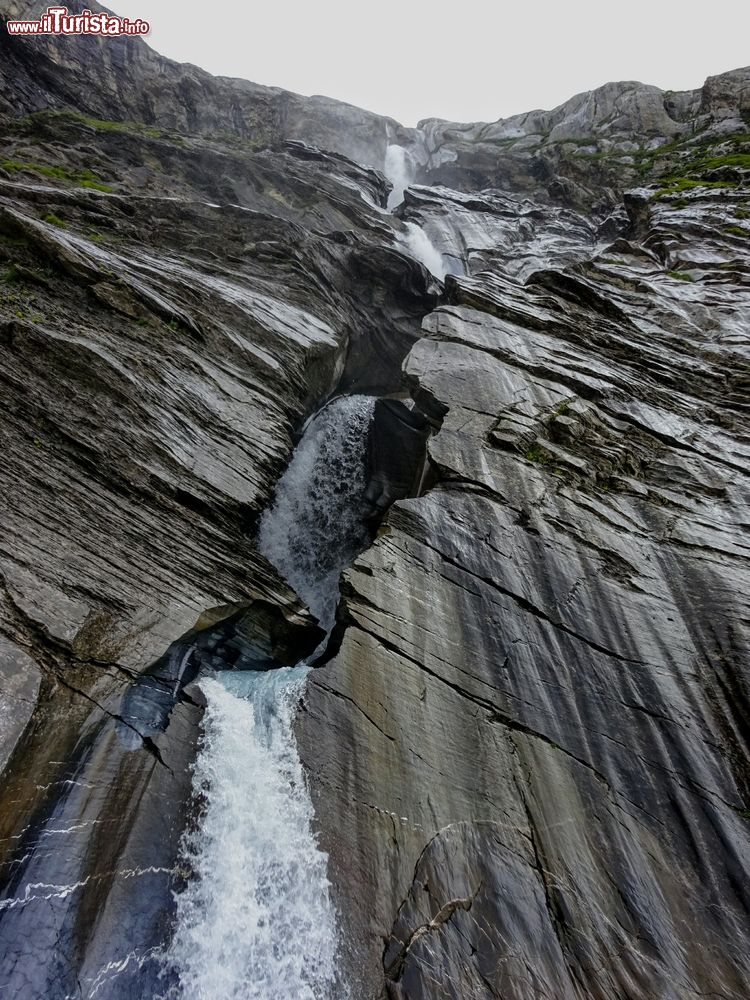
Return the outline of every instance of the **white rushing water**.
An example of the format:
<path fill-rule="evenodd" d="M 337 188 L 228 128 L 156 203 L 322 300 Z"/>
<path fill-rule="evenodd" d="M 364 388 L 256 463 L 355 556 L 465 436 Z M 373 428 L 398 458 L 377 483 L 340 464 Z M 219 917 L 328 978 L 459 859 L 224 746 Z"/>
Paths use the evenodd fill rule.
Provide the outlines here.
<path fill-rule="evenodd" d="M 392 144 L 386 148 L 384 172 L 392 187 L 387 204 L 388 211 L 392 212 L 403 202 L 405 189 L 413 182 L 416 172 L 416 165 L 409 151 L 400 145 Z M 405 221 L 406 231 L 402 238 L 410 254 L 422 263 L 436 278 L 443 280 L 447 272 L 444 258 L 421 227 L 415 223 Z"/>
<path fill-rule="evenodd" d="M 402 146 L 395 144 L 387 146 L 384 165 L 384 174 L 392 185 L 387 204 L 388 211 L 392 211 L 403 202 L 405 189 L 413 182 L 416 171 L 415 163 L 409 152 Z"/>
<path fill-rule="evenodd" d="M 201 684 L 209 702 L 204 719 L 204 741 L 195 766 L 194 786 L 206 795 L 206 808 L 199 827 L 185 837 L 185 859 L 196 874 L 177 898 L 177 923 L 169 957 L 180 976 L 179 995 L 187 1000 L 329 1000 L 335 976 L 336 928 L 328 891 L 327 856 L 319 850 L 311 831 L 313 812 L 292 730 L 292 718 L 307 668 L 301 667 L 262 672 L 228 672 Z"/>
<path fill-rule="evenodd" d="M 374 411 L 375 397 L 354 395 L 339 398 L 328 404 L 311 420 L 278 486 L 273 503 L 261 520 L 258 540 L 259 548 L 306 602 L 326 629 L 333 625 L 340 573 L 369 543 L 369 534 L 365 521 L 364 493 L 366 485 L 365 451 L 367 431 Z"/>
<path fill-rule="evenodd" d="M 405 242 L 412 256 L 421 262 L 438 279 L 443 280 L 447 272 L 443 256 L 436 248 L 422 228 L 411 222 L 406 222 L 407 231 L 405 238 Z"/>
<path fill-rule="evenodd" d="M 309 667 L 303 665 L 264 672 L 226 671 L 200 683 L 207 698 L 203 740 L 194 769 L 194 791 L 203 801 L 200 823 L 183 837 L 182 862 L 193 873 L 184 890 L 176 896 L 176 919 L 172 942 L 165 956 L 165 972 L 179 981 L 166 995 L 181 1000 L 330 1000 L 343 992 L 336 980 L 337 931 L 327 876 L 327 856 L 318 846 L 312 828 L 313 810 L 293 732 L 293 719 Z M 366 440 L 375 402 L 372 397 L 355 396 L 336 399 L 311 420 L 276 491 L 274 502 L 262 519 L 259 546 L 329 627 L 333 620 L 340 573 L 369 542 L 364 505 Z"/>

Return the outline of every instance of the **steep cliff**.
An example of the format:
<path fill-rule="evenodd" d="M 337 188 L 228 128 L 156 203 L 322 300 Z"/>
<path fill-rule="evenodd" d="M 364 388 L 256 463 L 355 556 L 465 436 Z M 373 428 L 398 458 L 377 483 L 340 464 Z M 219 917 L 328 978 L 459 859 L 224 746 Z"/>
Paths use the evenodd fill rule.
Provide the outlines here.
<path fill-rule="evenodd" d="M 321 638 L 305 606 L 257 548 L 258 523 L 307 418 L 334 396 L 358 392 L 382 397 L 369 440 L 366 500 L 377 538 L 343 575 L 336 627 L 308 678 L 295 724 L 339 919 L 341 996 L 415 998 L 746 998 L 750 993 L 750 801 L 747 568 L 750 70 L 736 70 L 680 95 L 633 83 L 612 84 L 557 107 L 484 126 L 425 121 L 415 130 L 324 98 L 305 98 L 175 65 L 133 39 L 13 39 L 0 29 L 0 376 L 3 388 L 2 536 L 0 799 L 2 988 L 19 997 L 156 996 L 159 952 L 171 934 L 180 836 L 191 822 L 191 776 L 204 700 L 192 679 L 214 666 L 296 664 Z M 405 201 L 388 213 L 387 148 L 399 147 Z M 32 8 L 5 0 L 4 17 Z"/>
<path fill-rule="evenodd" d="M 748 983 L 745 942 L 748 903 L 747 598 L 745 396 L 748 299 L 741 238 L 723 235 L 738 200 L 697 194 L 687 208 L 654 207 L 643 235 L 601 244 L 589 259 L 560 270 L 542 267 L 522 283 L 500 267 L 447 281 L 445 303 L 427 317 L 404 366 L 416 399 L 441 424 L 428 446 L 438 481 L 425 497 L 396 504 L 373 547 L 345 575 L 341 645 L 335 658 L 311 678 L 299 730 L 334 859 L 332 870 L 371 963 L 364 980 L 371 983 L 382 958 L 391 996 L 614 997 L 745 996 Z"/>

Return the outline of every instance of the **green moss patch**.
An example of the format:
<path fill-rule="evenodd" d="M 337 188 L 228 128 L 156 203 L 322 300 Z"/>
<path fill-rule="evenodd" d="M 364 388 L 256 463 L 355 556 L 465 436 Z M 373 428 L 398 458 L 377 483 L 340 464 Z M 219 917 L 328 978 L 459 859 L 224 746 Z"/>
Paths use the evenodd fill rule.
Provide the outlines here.
<path fill-rule="evenodd" d="M 705 157 L 692 161 L 686 165 L 686 170 L 698 171 L 719 169 L 727 167 L 737 167 L 746 169 L 750 169 L 750 153 L 740 152 L 733 152 L 725 155 Z"/>
<path fill-rule="evenodd" d="M 708 181 L 699 179 L 684 177 L 678 177 L 666 178 L 665 184 L 654 193 L 653 199 L 657 199 L 689 190 L 697 188 L 731 188 L 735 186 L 734 182 L 726 181 Z"/>
<path fill-rule="evenodd" d="M 551 456 L 542 448 L 535 444 L 528 449 L 525 455 L 526 459 L 535 463 L 545 465 L 549 464 L 552 460 Z"/>
<path fill-rule="evenodd" d="M 695 280 L 692 275 L 686 272 L 674 271 L 670 271 L 666 274 L 671 278 L 677 280 L 688 282 L 692 282 Z"/>
<path fill-rule="evenodd" d="M 15 263 L 11 263 L 9 267 L 5 269 L 2 275 L 2 281 L 9 284 L 21 282 L 22 278 L 18 267 Z"/>
<path fill-rule="evenodd" d="M 62 166 L 57 166 L 36 163 L 32 161 L 21 161 L 13 159 L 0 160 L 0 167 L 9 172 L 32 172 L 58 180 L 84 187 L 98 190 L 109 193 L 113 192 L 114 188 L 103 182 L 101 178 L 89 169 L 77 170 L 72 170 Z"/>
<path fill-rule="evenodd" d="M 56 121 L 78 123 L 85 125 L 98 131 L 113 132 L 139 133 L 152 138 L 161 138 L 164 134 L 159 128 L 138 122 L 100 119 L 89 116 L 71 109 L 62 109 L 58 110 L 46 109 L 42 111 L 32 113 L 19 121 L 20 125 L 33 125 L 37 123 L 52 122 Z"/>
<path fill-rule="evenodd" d="M 63 228 L 67 228 L 67 222 L 55 214 L 53 213 L 47 213 L 42 217 L 42 221 Z"/>

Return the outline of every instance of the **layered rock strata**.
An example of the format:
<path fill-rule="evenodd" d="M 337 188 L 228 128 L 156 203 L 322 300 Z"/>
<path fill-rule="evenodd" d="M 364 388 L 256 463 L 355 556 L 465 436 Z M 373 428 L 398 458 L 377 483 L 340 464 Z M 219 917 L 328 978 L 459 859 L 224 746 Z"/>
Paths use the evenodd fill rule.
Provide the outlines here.
<path fill-rule="evenodd" d="M 147 671 L 179 637 L 256 601 L 317 641 L 304 606 L 256 549 L 257 523 L 306 417 L 338 392 L 391 396 L 370 447 L 369 498 L 379 535 L 343 578 L 337 628 L 309 682 L 296 726 L 342 926 L 341 974 L 358 998 L 744 998 L 748 995 L 750 823 L 747 554 L 750 70 L 727 73 L 694 92 L 671 94 L 638 84 L 612 84 L 547 111 L 482 126 L 426 121 L 414 130 L 323 98 L 309 99 L 171 64 L 136 40 L 12 39 L 0 31 L 0 226 L 3 417 L 2 648 L 2 908 L 0 932 L 9 948 L 3 983 L 32 996 L 95 995 L 103 968 L 129 957 L 138 970 L 170 932 L 165 899 L 184 874 L 174 868 L 202 704 L 193 686 L 144 735 L 126 709 Z M 415 175 L 402 205 L 389 215 L 383 166 L 391 144 L 404 146 Z M 439 283 L 412 255 L 409 226 L 422 230 L 450 273 Z M 34 895 L 52 916 L 18 948 L 35 913 Z M 400 457 L 414 445 L 414 463 L 384 469 L 389 442 Z M 31 9 L 11 0 L 4 17 Z M 120 952 L 106 950 L 118 925 Z"/>

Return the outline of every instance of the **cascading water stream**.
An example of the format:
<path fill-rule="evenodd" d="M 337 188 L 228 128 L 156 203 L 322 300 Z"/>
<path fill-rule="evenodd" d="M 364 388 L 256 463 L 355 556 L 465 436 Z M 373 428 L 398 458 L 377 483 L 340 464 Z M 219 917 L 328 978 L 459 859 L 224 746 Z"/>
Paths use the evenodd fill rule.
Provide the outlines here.
<path fill-rule="evenodd" d="M 277 489 L 274 502 L 262 519 L 259 532 L 259 548 L 306 602 L 325 629 L 333 625 L 339 575 L 370 542 L 366 523 L 367 507 L 364 498 L 366 483 L 364 447 L 375 404 L 375 397 L 353 395 L 334 400 L 318 413 L 308 426 Z"/>
<path fill-rule="evenodd" d="M 447 272 L 443 256 L 435 246 L 422 228 L 413 222 L 404 222 L 407 228 L 405 242 L 411 254 L 418 260 L 439 280 L 443 280 Z"/>
<path fill-rule="evenodd" d="M 413 159 L 405 148 L 396 144 L 390 144 L 386 150 L 384 169 L 385 176 L 391 182 L 392 188 L 387 201 L 387 209 L 391 212 L 403 202 L 405 189 L 413 182 L 416 171 Z"/>
<path fill-rule="evenodd" d="M 392 213 L 403 202 L 405 189 L 413 183 L 416 173 L 416 166 L 410 153 L 403 146 L 392 144 L 386 148 L 384 172 L 392 187 L 387 204 L 388 211 Z M 421 262 L 437 279 L 444 280 L 447 271 L 443 256 L 430 239 L 425 230 L 413 222 L 405 221 L 406 232 L 402 238 L 411 255 Z"/>
<path fill-rule="evenodd" d="M 221 679 L 201 682 L 208 704 L 204 719 L 204 742 L 195 767 L 195 787 L 205 793 L 206 807 L 199 827 L 185 837 L 185 858 L 195 874 L 185 891 L 177 896 L 176 930 L 170 956 L 180 976 L 179 996 L 193 1000 L 328 1000 L 335 975 L 336 928 L 328 891 L 326 855 L 319 850 L 311 832 L 312 810 L 292 732 L 293 713 L 303 685 L 306 667 L 257 672 L 226 673 Z"/>
<path fill-rule="evenodd" d="M 326 1000 L 346 993 L 336 981 L 337 926 L 327 878 L 327 857 L 318 847 L 312 829 L 313 810 L 293 735 L 293 718 L 309 667 L 304 665 L 267 671 L 224 671 L 201 683 L 207 700 L 203 741 L 195 767 L 194 790 L 205 801 L 199 826 L 185 834 L 183 859 L 194 875 L 176 899 L 176 929 L 165 962 L 165 972 L 178 981 L 165 995 L 186 1000 Z M 365 450 L 375 399 L 352 395 L 330 403 L 310 422 L 276 491 L 274 502 L 262 519 L 258 546 L 306 601 L 327 629 L 333 624 L 339 574 L 368 543 Z"/>

